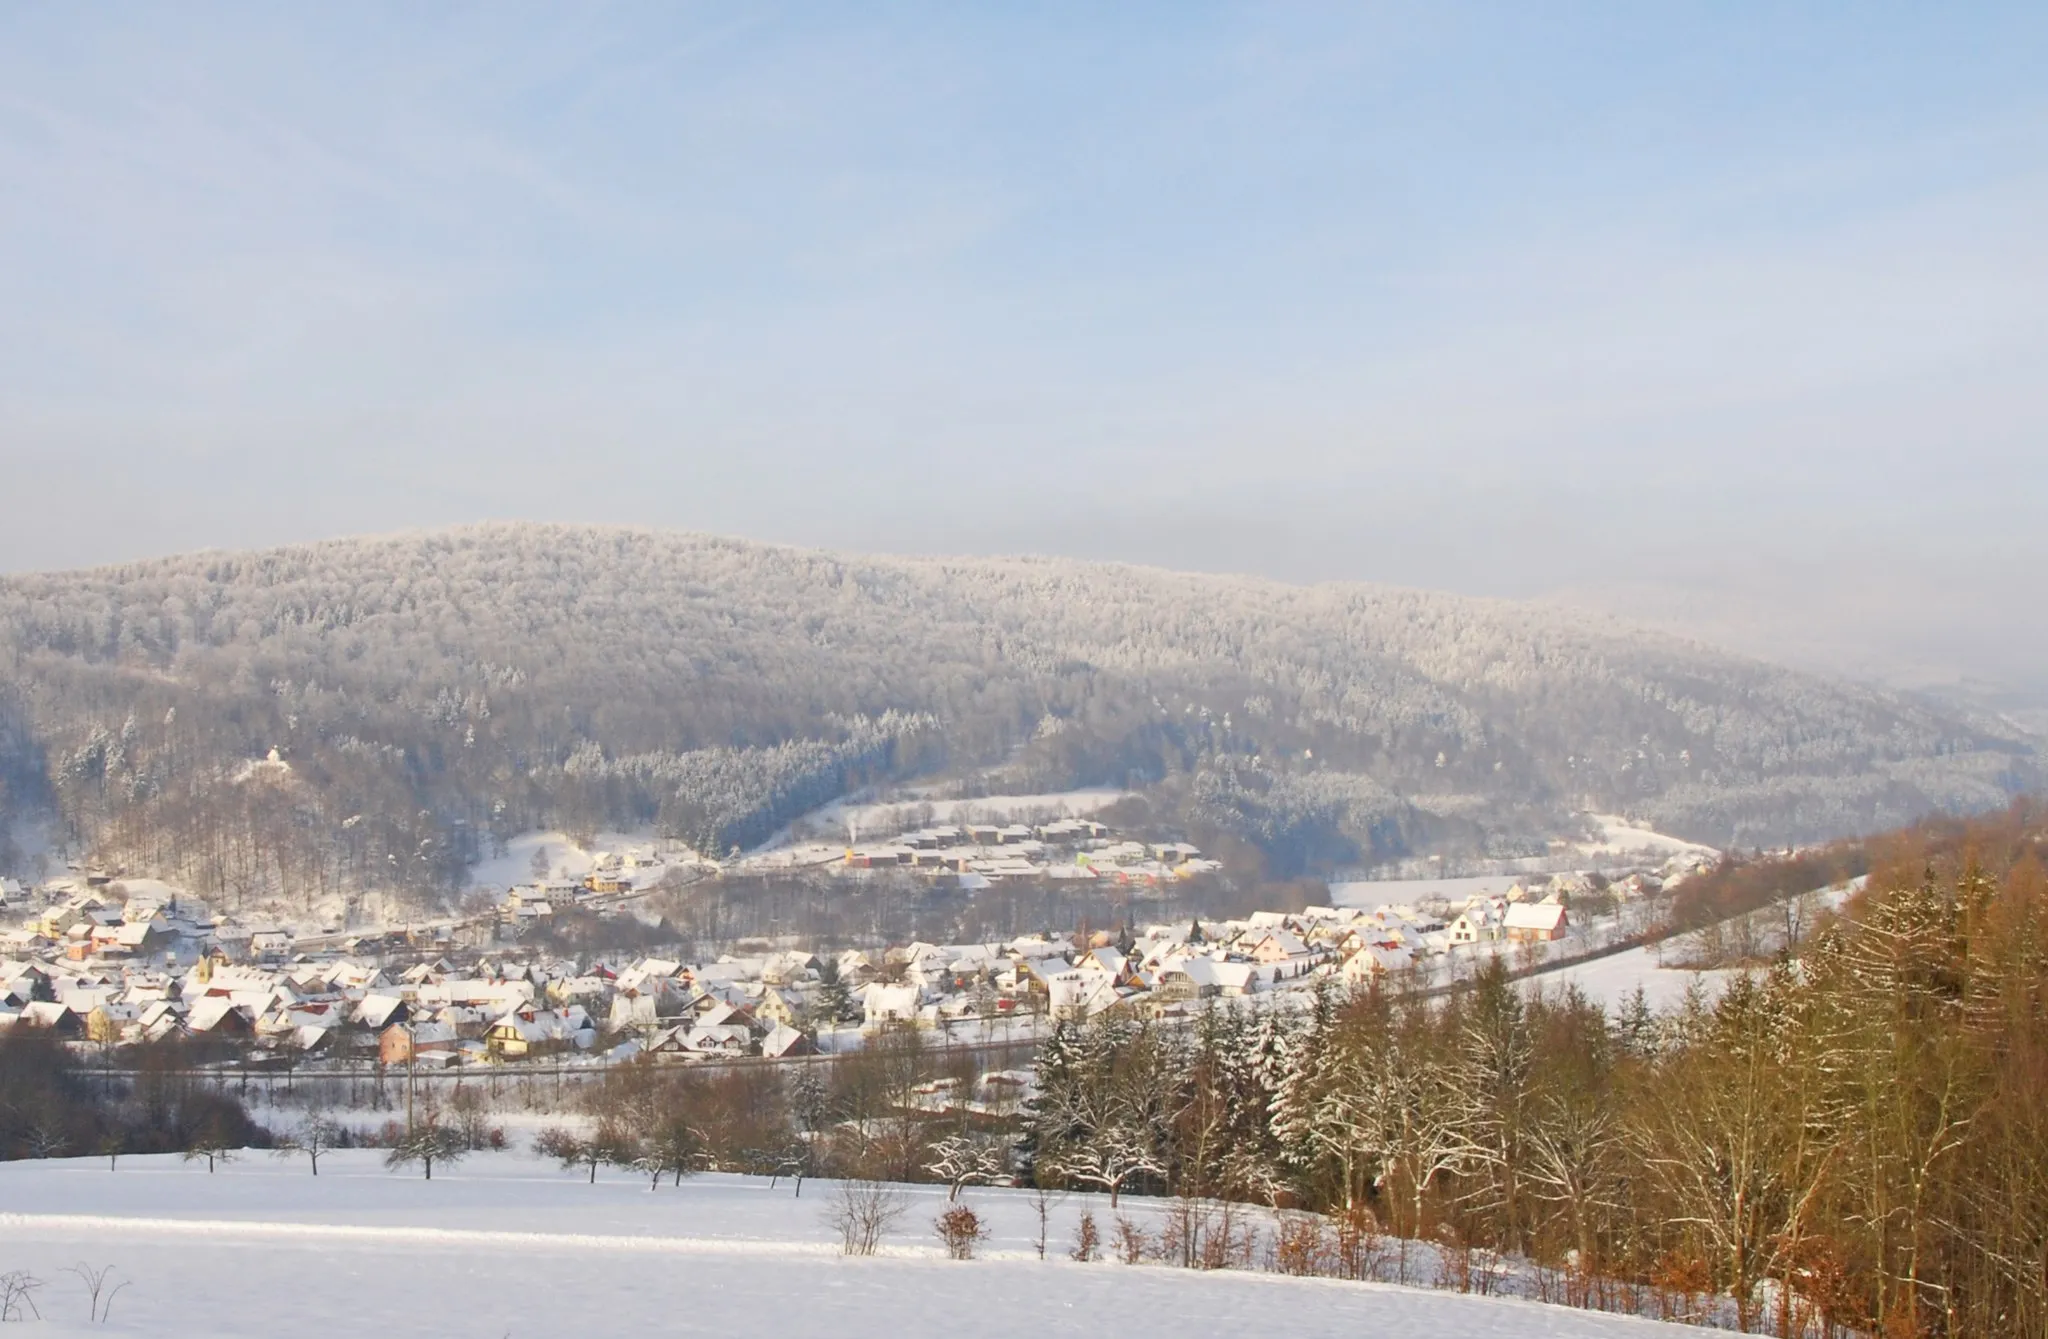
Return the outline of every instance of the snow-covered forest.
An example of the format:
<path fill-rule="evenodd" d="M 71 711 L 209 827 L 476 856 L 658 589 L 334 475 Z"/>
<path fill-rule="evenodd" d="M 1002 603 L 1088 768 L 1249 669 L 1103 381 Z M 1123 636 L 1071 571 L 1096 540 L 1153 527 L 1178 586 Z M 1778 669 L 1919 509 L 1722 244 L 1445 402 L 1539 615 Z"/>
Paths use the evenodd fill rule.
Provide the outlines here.
<path fill-rule="evenodd" d="M 1549 608 L 1361 585 L 1306 586 L 1059 560 L 846 557 L 694 535 L 598 528 L 498 525 L 234 555 L 213 554 L 0 581 L 0 804 L 18 841 L 23 818 L 44 812 L 70 849 L 143 865 L 217 895 L 289 886 L 310 895 L 372 885 L 432 895 L 459 887 L 468 864 L 516 831 L 652 826 L 719 857 L 850 788 L 912 777 L 997 770 L 1014 786 L 1137 785 L 1200 839 L 1257 848 L 1279 874 L 1431 850 L 1517 854 L 1562 830 L 1574 810 L 1617 811 L 1715 845 L 1765 845 L 1891 825 L 1927 811 L 1993 808 L 2042 779 L 2032 740 L 2000 725 Z"/>

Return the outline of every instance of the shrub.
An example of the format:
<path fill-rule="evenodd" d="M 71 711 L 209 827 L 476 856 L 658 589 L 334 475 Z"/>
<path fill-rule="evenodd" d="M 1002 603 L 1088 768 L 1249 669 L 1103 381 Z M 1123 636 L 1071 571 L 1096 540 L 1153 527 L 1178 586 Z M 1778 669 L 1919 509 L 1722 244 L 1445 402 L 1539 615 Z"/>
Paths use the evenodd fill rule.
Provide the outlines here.
<path fill-rule="evenodd" d="M 1332 1253 L 1321 1218 L 1310 1214 L 1286 1214 L 1279 1219 L 1273 1250 L 1273 1266 L 1276 1272 L 1300 1276 L 1324 1275 L 1332 1272 Z"/>
<path fill-rule="evenodd" d="M 1702 1314 L 1702 1300 L 1713 1291 L 1712 1275 L 1706 1263 L 1696 1257 L 1668 1251 L 1653 1266 L 1650 1277 L 1660 1319 L 1690 1323 Z"/>
<path fill-rule="evenodd" d="M 826 1220 L 840 1236 L 843 1255 L 872 1256 L 876 1253 L 882 1238 L 904 1212 L 903 1198 L 892 1186 L 874 1180 L 849 1180 L 839 1182 L 826 1210 Z"/>
<path fill-rule="evenodd" d="M 988 1228 L 974 1211 L 964 1204 L 955 1204 L 939 1215 L 935 1222 L 935 1229 L 946 1247 L 950 1257 L 957 1260 L 973 1259 L 975 1245 L 988 1237 Z"/>
<path fill-rule="evenodd" d="M 32 1317 L 38 1321 L 42 1318 L 33 1300 L 33 1294 L 44 1286 L 44 1281 L 24 1271 L 16 1270 L 0 1275 L 0 1322 L 20 1322 Z"/>
<path fill-rule="evenodd" d="M 1091 1262 L 1097 1258 L 1100 1242 L 1100 1234 L 1092 1213 L 1084 1213 L 1078 1223 L 1073 1247 L 1069 1251 L 1070 1257 L 1079 1262 Z"/>
<path fill-rule="evenodd" d="M 558 1126 L 550 1126 L 539 1131 L 532 1142 L 536 1154 L 541 1157 L 561 1162 L 566 1166 L 575 1166 L 582 1161 L 583 1142 L 571 1130 Z"/>
<path fill-rule="evenodd" d="M 1380 1232 L 1378 1222 L 1371 1212 L 1361 1206 L 1353 1209 L 1338 1219 L 1336 1234 L 1337 1265 L 1340 1276 L 1361 1280 L 1377 1280 L 1381 1278 L 1384 1264 L 1391 1253 L 1386 1237 Z"/>
<path fill-rule="evenodd" d="M 1145 1233 L 1134 1220 L 1119 1214 L 1115 1221 L 1115 1243 L 1118 1256 L 1125 1265 L 1134 1265 L 1140 1263 L 1146 1254 L 1148 1240 Z"/>

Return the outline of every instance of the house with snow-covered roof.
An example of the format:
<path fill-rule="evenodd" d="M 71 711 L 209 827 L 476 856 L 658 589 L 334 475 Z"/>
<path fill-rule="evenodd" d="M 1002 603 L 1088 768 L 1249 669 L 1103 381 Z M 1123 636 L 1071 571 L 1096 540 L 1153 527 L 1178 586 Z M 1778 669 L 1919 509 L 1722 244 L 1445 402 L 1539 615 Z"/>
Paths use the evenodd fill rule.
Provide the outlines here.
<path fill-rule="evenodd" d="M 595 1031 L 581 1009 L 576 1007 L 559 1012 L 527 1006 L 504 1015 L 490 1025 L 484 1040 L 492 1056 L 511 1058 L 588 1048 L 595 1041 Z"/>
<path fill-rule="evenodd" d="M 185 1030 L 196 1036 L 231 1038 L 245 1038 L 253 1035 L 255 1014 L 248 1004 L 240 1004 L 230 995 L 208 995 L 192 1003 L 185 1020 Z"/>
<path fill-rule="evenodd" d="M 1249 933 L 1240 940 L 1240 951 L 1254 962 L 1264 965 L 1301 964 L 1314 956 L 1308 945 L 1291 931 L 1284 929 L 1271 929 L 1260 933 Z"/>
<path fill-rule="evenodd" d="M 872 1028 L 887 1024 L 916 1021 L 922 1011 L 923 997 L 916 985 L 895 985 L 873 981 L 861 991 L 865 1025 Z"/>
<path fill-rule="evenodd" d="M 753 1010 L 755 1017 L 764 1024 L 794 1026 L 808 1013 L 811 1006 L 811 997 L 807 992 L 794 985 L 765 986 Z"/>
<path fill-rule="evenodd" d="M 764 1058 L 779 1059 L 813 1055 L 817 1053 L 816 1047 L 804 1033 L 792 1027 L 784 1025 L 775 1027 L 760 1039 L 760 1053 Z"/>
<path fill-rule="evenodd" d="M 352 1020 L 380 1033 L 390 1026 L 407 1022 L 410 1016 L 409 1006 L 403 998 L 395 994 L 366 994 L 354 1011 Z"/>
<path fill-rule="evenodd" d="M 38 1001 L 25 1004 L 19 1012 L 18 1026 L 38 1029 L 62 1038 L 79 1038 L 85 1035 L 86 1027 L 84 1018 L 68 1005 L 55 1002 Z"/>
<path fill-rule="evenodd" d="M 379 1062 L 390 1067 L 409 1063 L 445 1065 L 454 1062 L 461 1053 L 461 1039 L 454 1027 L 445 1023 L 426 1022 L 413 1025 L 393 1025 L 379 1033 Z"/>
<path fill-rule="evenodd" d="M 1044 977 L 1047 1000 L 1047 1012 L 1052 1018 L 1079 1020 L 1089 1018 L 1116 1005 L 1120 999 L 1113 979 L 1106 972 L 1071 969 Z"/>
<path fill-rule="evenodd" d="M 684 1045 L 690 1052 L 702 1055 L 735 1058 L 752 1054 L 757 1037 L 753 1029 L 739 1023 L 725 1023 L 717 1025 L 691 1027 L 683 1036 Z"/>
<path fill-rule="evenodd" d="M 1470 906 L 1451 921 L 1448 930 L 1451 944 L 1468 945 L 1494 941 L 1499 938 L 1501 930 L 1501 918 L 1491 903 L 1481 900 Z"/>
<path fill-rule="evenodd" d="M 1408 946 L 1366 943 L 1346 959 L 1339 970 L 1340 979 L 1354 987 L 1364 985 L 1393 973 L 1401 972 L 1413 966 L 1414 954 Z"/>
<path fill-rule="evenodd" d="M 1543 902 L 1515 902 L 1508 907 L 1503 927 L 1506 940 L 1515 943 L 1548 942 L 1564 938 L 1568 928 L 1567 910 L 1561 902 L 1547 900 Z"/>

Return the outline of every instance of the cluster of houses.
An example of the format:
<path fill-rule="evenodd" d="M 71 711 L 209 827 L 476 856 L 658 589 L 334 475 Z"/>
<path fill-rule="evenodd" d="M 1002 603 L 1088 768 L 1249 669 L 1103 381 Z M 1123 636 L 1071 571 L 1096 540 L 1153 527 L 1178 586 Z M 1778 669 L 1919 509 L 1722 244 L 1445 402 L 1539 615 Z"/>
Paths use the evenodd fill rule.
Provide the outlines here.
<path fill-rule="evenodd" d="M 1157 884 L 1221 870 L 1221 863 L 1204 857 L 1198 847 L 1182 842 L 1141 842 L 1122 838 L 1108 825 L 1086 818 L 1063 818 L 1034 823 L 974 823 L 927 827 L 897 835 L 882 843 L 841 847 L 812 843 L 781 847 L 739 861 L 740 869 L 828 868 L 855 878 L 885 869 L 922 875 L 967 893 L 1005 882 L 1031 881 Z M 567 907 L 598 905 L 652 888 L 672 863 L 651 848 L 598 853 L 588 872 L 574 879 L 560 873 L 509 889 L 498 900 L 499 921 L 514 928 L 543 924 Z"/>
<path fill-rule="evenodd" d="M 1644 872 L 1616 882 L 1565 876 L 1472 896 L 1459 905 L 1383 905 L 1371 910 L 1325 906 L 1084 936 L 1028 935 L 1000 942 L 819 953 L 791 947 L 694 963 L 664 958 L 574 961 L 515 946 L 463 948 L 438 940 L 309 941 L 212 916 L 203 902 L 147 880 L 105 885 L 61 884 L 45 889 L 39 907 L 17 885 L 0 886 L 22 921 L 0 937 L 0 1028 L 46 1028 L 63 1037 L 112 1045 L 177 1037 L 217 1040 L 292 1059 L 373 1057 L 386 1064 L 504 1063 L 551 1056 L 643 1054 L 676 1059 L 781 1058 L 848 1049 L 883 1026 L 1029 1031 L 1047 1019 L 1084 1018 L 1115 1009 L 1157 1018 L 1192 1013 L 1213 1000 L 1308 992 L 1327 979 L 1356 986 L 1388 974 L 1433 970 L 1441 961 L 1562 940 L 1574 934 L 1573 899 L 1597 892 L 1625 899 L 1659 892 L 1659 876 Z M 930 855 L 1075 838 L 1086 843 L 1079 868 L 1114 868 L 1131 847 L 1083 819 L 1038 827 L 908 833 L 893 850 Z M 1186 846 L 1138 848 L 1165 870 L 1200 861 Z M 508 897 L 509 915 L 545 901 L 544 889 Z"/>
<path fill-rule="evenodd" d="M 1183 842 L 1149 843 L 1120 838 L 1110 826 L 1088 818 L 1064 818 L 1032 824 L 975 823 L 924 828 L 897 836 L 884 843 L 846 848 L 839 861 L 846 870 L 906 869 L 935 877 L 951 877 L 965 891 L 1007 880 L 1110 881 L 1125 883 L 1156 883 L 1221 870 L 1220 862 L 1203 857 L 1198 848 Z"/>
<path fill-rule="evenodd" d="M 575 876 L 559 870 L 507 891 L 498 902 L 499 919 L 511 926 L 525 926 L 546 922 L 562 908 L 600 906 L 616 898 L 643 893 L 655 887 L 677 861 L 653 846 L 629 845 L 619 850 L 602 850 L 592 854 L 587 871 Z"/>
<path fill-rule="evenodd" d="M 303 955 L 288 964 L 228 963 L 206 953 L 186 967 L 164 958 L 148 964 L 12 958 L 0 960 L 0 1030 L 42 1028 L 61 1038 L 110 1046 L 177 1039 L 204 1041 L 292 1061 L 370 1059 L 386 1064 L 443 1065 L 513 1061 L 592 1052 L 601 1045 L 694 1056 L 788 1056 L 809 1053 L 809 1037 L 746 1009 L 744 992 L 695 986 L 690 969 L 673 962 L 643 961 L 618 971 L 602 963 L 455 961 L 443 959 L 399 969 L 342 955 Z"/>

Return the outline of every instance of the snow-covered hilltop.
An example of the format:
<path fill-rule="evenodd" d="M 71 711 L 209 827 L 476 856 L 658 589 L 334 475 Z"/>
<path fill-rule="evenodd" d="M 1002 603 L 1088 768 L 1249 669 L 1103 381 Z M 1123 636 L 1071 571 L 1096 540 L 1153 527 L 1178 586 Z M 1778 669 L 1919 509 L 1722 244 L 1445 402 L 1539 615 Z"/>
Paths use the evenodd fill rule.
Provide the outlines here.
<path fill-rule="evenodd" d="M 713 856 L 759 845 L 792 820 L 863 786 L 922 777 L 980 775 L 1019 793 L 1096 786 L 1146 788 L 1196 842 L 1216 834 L 1263 849 L 1277 870 L 1325 868 L 1443 850 L 1507 857 L 1537 851 L 1581 810 L 1627 814 L 1687 838 L 1746 847 L 1882 827 L 1930 810 L 1983 809 L 2041 780 L 2030 741 L 1922 704 L 1549 608 L 1363 585 L 1312 586 L 1057 560 L 848 557 L 685 534 L 559 526 L 497 525 L 233 555 L 213 554 L 0 581 L 0 780 L 15 814 L 51 806 L 85 843 L 212 890 L 257 882 L 453 889 L 496 839 L 534 828 L 655 827 Z"/>

